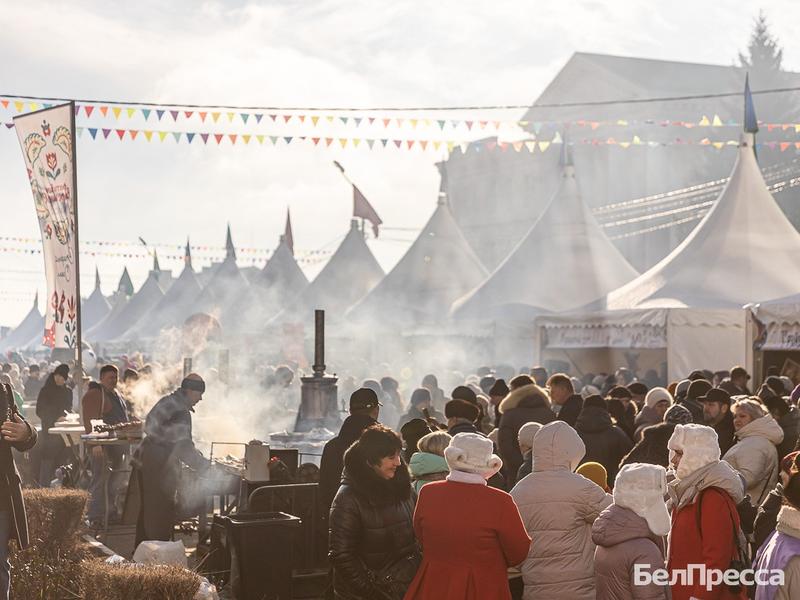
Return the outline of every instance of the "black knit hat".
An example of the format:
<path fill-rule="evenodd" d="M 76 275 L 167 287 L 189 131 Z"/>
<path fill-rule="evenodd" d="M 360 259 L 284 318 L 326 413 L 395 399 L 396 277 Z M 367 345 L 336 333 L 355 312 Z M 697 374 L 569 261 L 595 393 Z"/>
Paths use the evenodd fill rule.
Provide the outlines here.
<path fill-rule="evenodd" d="M 473 390 L 466 386 L 458 386 L 454 388 L 451 394 L 451 398 L 454 400 L 458 399 L 463 400 L 470 403 L 474 405 L 477 404 L 477 396 Z"/>
<path fill-rule="evenodd" d="M 607 397 L 614 398 L 632 398 L 632 394 L 630 390 L 626 387 L 622 386 L 615 386 L 608 392 Z"/>
<path fill-rule="evenodd" d="M 504 379 L 500 378 L 495 381 L 488 393 L 491 396 L 505 396 L 509 393 L 509 389 Z"/>
<path fill-rule="evenodd" d="M 55 368 L 53 372 L 54 375 L 59 375 L 66 379 L 69 377 L 69 366 L 62 363 Z"/>
<path fill-rule="evenodd" d="M 649 390 L 647 386 L 643 383 L 638 381 L 630 384 L 627 387 L 631 394 L 636 395 L 646 395 Z"/>
<path fill-rule="evenodd" d="M 595 394 L 587 397 L 583 400 L 583 408 L 592 407 L 602 408 L 604 410 L 608 411 L 607 402 L 599 395 Z"/>

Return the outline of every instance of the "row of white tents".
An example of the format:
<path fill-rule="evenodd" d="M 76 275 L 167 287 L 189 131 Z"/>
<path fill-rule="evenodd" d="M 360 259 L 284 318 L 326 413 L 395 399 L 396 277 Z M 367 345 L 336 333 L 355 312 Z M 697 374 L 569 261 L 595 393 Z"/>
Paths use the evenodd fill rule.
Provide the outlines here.
<path fill-rule="evenodd" d="M 389 332 L 432 331 L 469 338 L 497 337 L 499 331 L 515 331 L 505 348 L 495 342 L 495 360 L 506 358 L 503 354 L 525 354 L 524 360 L 540 361 L 549 356 L 594 368 L 592 352 L 634 352 L 666 359 L 670 376 L 684 375 L 689 367 L 720 368 L 752 363 L 753 340 L 760 324 L 784 333 L 767 332 L 767 340 L 793 340 L 800 349 L 800 266 L 795 258 L 800 251 L 800 236 L 770 194 L 756 160 L 753 124 L 742 135 L 736 162 L 727 185 L 692 233 L 665 258 L 644 273 L 638 275 L 609 240 L 582 199 L 566 142 L 562 148 L 562 183 L 543 213 L 507 258 L 489 274 L 455 222 L 443 189 L 434 213 L 400 261 L 385 275 L 368 247 L 356 221 L 323 270 L 309 284 L 283 237 L 263 270 L 247 274 L 236 265 L 236 254 L 228 228 L 226 260 L 199 274 L 193 270 L 188 242 L 184 271 L 174 281 L 155 265 L 137 293 L 126 294 L 127 283 L 110 299 L 105 299 L 97 286 L 83 304 L 84 338 L 91 342 L 148 340 L 167 327 L 179 326 L 194 313 L 209 313 L 219 320 L 225 332 L 235 335 L 257 333 L 270 323 L 308 321 L 313 308 L 326 308 L 330 319 Z M 44 322 L 36 307 L 0 344 L 0 348 L 22 348 L 37 344 Z M 747 123 L 755 124 L 751 98 L 746 90 Z M 795 323 L 796 333 L 786 333 L 787 323 Z"/>

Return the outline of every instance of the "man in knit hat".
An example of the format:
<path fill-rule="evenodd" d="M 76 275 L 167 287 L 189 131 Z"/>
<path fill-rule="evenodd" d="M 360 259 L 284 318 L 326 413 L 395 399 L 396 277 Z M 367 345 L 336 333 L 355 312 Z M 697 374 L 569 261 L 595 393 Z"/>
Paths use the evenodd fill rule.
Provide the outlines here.
<path fill-rule="evenodd" d="M 722 389 L 712 388 L 703 395 L 699 399 L 703 406 L 705 424 L 711 427 L 716 431 L 722 455 L 726 453 L 735 442 L 734 432 L 733 417 L 730 410 L 731 402 L 730 395 Z"/>
<path fill-rule="evenodd" d="M 509 389 L 504 379 L 498 378 L 494 383 L 488 392 L 494 418 L 494 423 L 495 427 L 499 427 L 500 415 L 498 408 L 504 397 L 509 393 Z"/>
<path fill-rule="evenodd" d="M 645 404 L 645 399 L 648 392 L 649 391 L 648 386 L 641 382 L 635 381 L 626 386 L 632 397 L 631 400 L 636 406 L 638 411 L 642 410 Z"/>
<path fill-rule="evenodd" d="M 712 388 L 711 383 L 703 379 L 696 379 L 690 383 L 685 399 L 677 402 L 689 410 L 695 423 L 704 424 L 703 406 L 699 399 L 707 393 Z"/>
<path fill-rule="evenodd" d="M 688 424 L 693 422 L 691 413 L 684 407 L 674 403 L 666 412 L 664 416 L 664 422 L 674 424 Z"/>
<path fill-rule="evenodd" d="M 460 433 L 479 433 L 475 425 L 480 413 L 478 407 L 474 404 L 466 400 L 456 398 L 450 401 L 445 404 L 445 416 L 447 420 L 448 432 L 452 437 Z"/>
<path fill-rule="evenodd" d="M 671 395 L 665 388 L 657 387 L 647 392 L 644 405 L 640 412 L 636 415 L 634 437 L 636 441 L 640 440 L 642 431 L 646 427 L 657 424 L 662 422 L 666 412 L 672 404 L 673 400 Z"/>

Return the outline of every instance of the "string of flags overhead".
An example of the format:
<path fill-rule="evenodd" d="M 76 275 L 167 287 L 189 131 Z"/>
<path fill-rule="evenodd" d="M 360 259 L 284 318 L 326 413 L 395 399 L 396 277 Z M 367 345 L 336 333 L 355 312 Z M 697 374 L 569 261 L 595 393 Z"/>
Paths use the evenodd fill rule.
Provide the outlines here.
<path fill-rule="evenodd" d="M 506 120 L 473 118 L 395 117 L 361 113 L 355 114 L 337 114 L 302 112 L 270 113 L 221 110 L 176 109 L 172 107 L 137 106 L 95 103 L 75 104 L 76 117 L 87 120 L 113 119 L 117 121 L 139 119 L 153 123 L 159 122 L 215 124 L 234 124 L 255 127 L 271 124 L 306 126 L 313 128 L 333 126 L 383 128 L 425 129 L 478 131 L 517 128 L 538 132 L 543 128 L 568 126 L 595 130 L 601 127 L 630 127 L 637 126 L 680 127 L 690 129 L 698 127 L 733 127 L 741 129 L 742 123 L 732 119 L 724 120 L 717 114 L 710 116 L 702 115 L 695 120 L 641 119 L 616 119 L 596 120 L 590 119 L 554 120 Z M 5 95 L 0 95 L 0 107 L 16 114 L 50 108 L 56 104 Z M 800 132 L 800 123 L 767 123 L 759 122 L 759 126 L 770 131 L 776 130 Z"/>
<path fill-rule="evenodd" d="M 465 154 L 469 149 L 477 152 L 486 151 L 546 152 L 551 146 L 564 144 L 562 136 L 558 131 L 549 139 L 529 139 L 505 141 L 494 138 L 473 141 L 455 140 L 369 138 L 337 137 L 256 135 L 236 133 L 225 133 L 170 131 L 76 127 L 77 137 L 100 141 L 121 141 L 168 142 L 174 139 L 174 143 L 219 146 L 237 145 L 242 146 L 282 146 L 306 144 L 316 147 L 356 148 L 432 151 L 446 150 L 452 152 L 457 149 Z M 721 149 L 726 146 L 738 146 L 739 139 L 715 139 L 705 138 L 700 140 L 676 138 L 669 141 L 657 140 L 643 140 L 637 134 L 630 138 L 598 137 L 578 139 L 574 137 L 567 143 L 571 146 L 615 146 L 625 149 L 634 146 L 660 147 L 681 145 L 706 146 Z M 800 150 L 800 141 L 773 141 L 756 142 L 756 147 L 784 151 L 790 148 Z M 5 123 L 7 129 L 13 129 L 13 123 Z"/>

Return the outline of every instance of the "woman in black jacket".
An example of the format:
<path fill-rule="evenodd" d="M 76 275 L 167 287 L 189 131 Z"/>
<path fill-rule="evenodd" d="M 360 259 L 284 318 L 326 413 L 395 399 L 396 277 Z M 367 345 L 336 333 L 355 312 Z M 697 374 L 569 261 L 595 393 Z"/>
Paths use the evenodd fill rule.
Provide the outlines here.
<path fill-rule="evenodd" d="M 586 446 L 586 452 L 582 462 L 598 462 L 606 468 L 609 486 L 612 487 L 622 459 L 633 447 L 633 442 L 623 430 L 613 423 L 607 408 L 606 402 L 601 396 L 593 395 L 584 400 L 583 408 L 576 422 L 575 428 Z"/>
<path fill-rule="evenodd" d="M 63 451 L 65 446 L 60 436 L 49 435 L 48 431 L 58 419 L 66 415 L 66 411 L 70 410 L 72 405 L 72 392 L 66 384 L 69 373 L 69 366 L 61 363 L 47 378 L 38 395 L 36 407 L 36 414 L 40 418 L 42 427 L 41 450 L 41 461 L 39 473 L 39 486 L 44 487 L 49 487 L 54 475 L 56 464 Z"/>
<path fill-rule="evenodd" d="M 402 443 L 393 431 L 379 424 L 366 429 L 357 442 L 345 452 L 343 481 L 333 501 L 329 522 L 329 556 L 333 569 L 334 596 L 338 600 L 400 600 L 416 572 L 420 559 L 413 531 L 413 515 L 415 504 L 408 469 L 401 456 Z"/>

